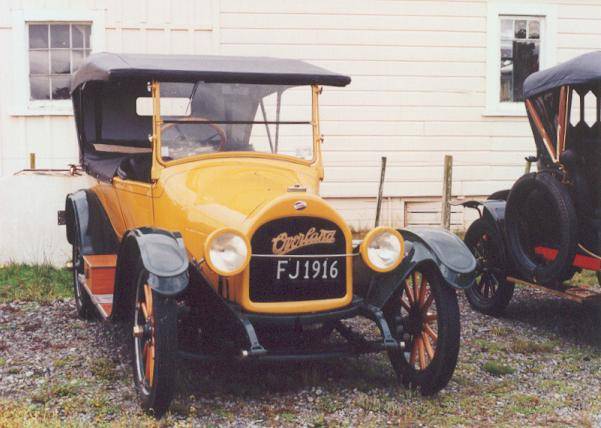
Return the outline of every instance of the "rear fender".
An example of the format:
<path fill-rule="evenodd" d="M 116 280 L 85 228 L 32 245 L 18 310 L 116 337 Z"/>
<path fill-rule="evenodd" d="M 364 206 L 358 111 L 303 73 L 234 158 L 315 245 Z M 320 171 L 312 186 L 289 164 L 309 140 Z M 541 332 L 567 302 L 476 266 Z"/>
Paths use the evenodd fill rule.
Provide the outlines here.
<path fill-rule="evenodd" d="M 473 200 L 464 202 L 460 204 L 465 207 L 475 209 L 479 212 L 481 218 L 487 221 L 496 228 L 497 232 L 499 232 L 499 236 L 504 237 L 505 221 L 505 215 L 506 201 L 499 199 L 489 199 L 482 202 Z"/>
<path fill-rule="evenodd" d="M 366 295 L 367 302 L 381 309 L 391 297 L 404 282 L 407 277 L 419 266 L 427 264 L 434 266 L 447 286 L 458 289 L 466 289 L 472 285 L 476 276 L 476 261 L 464 243 L 455 235 L 447 231 L 436 229 L 415 229 L 411 230 L 399 230 L 405 240 L 406 255 L 399 267 L 390 273 L 380 274 L 373 274 Z"/>
<path fill-rule="evenodd" d="M 115 319 L 121 319 L 128 311 L 128 303 L 133 301 L 135 282 L 135 273 L 140 262 L 149 273 L 148 284 L 153 290 L 162 295 L 167 297 L 179 295 L 187 288 L 189 281 L 189 263 L 183 240 L 179 233 L 174 233 L 160 229 L 144 227 L 128 231 L 124 237 L 118 252 L 115 282 L 114 307 L 113 315 Z"/>
<path fill-rule="evenodd" d="M 118 240 L 108 217 L 95 193 L 89 190 L 80 190 L 68 195 L 65 202 L 66 228 L 67 241 L 72 245 L 78 245 L 80 250 L 80 254 L 86 255 L 91 254 L 115 254 L 118 246 Z"/>

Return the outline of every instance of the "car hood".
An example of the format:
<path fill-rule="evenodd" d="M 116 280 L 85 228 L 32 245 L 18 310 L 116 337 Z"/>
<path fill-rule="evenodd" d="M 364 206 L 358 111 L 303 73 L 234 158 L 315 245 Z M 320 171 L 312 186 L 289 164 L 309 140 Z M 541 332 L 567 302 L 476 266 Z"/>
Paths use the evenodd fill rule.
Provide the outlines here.
<path fill-rule="evenodd" d="M 311 168 L 306 166 L 291 168 L 287 162 L 262 162 L 222 160 L 218 162 L 204 162 L 193 168 L 185 168 L 168 176 L 164 183 L 164 189 L 171 199 L 190 209 L 189 215 L 194 216 L 195 212 L 200 215 L 212 217 L 226 225 L 235 226 L 246 220 L 251 214 L 270 201 L 286 193 L 296 186 L 304 187 L 308 193 L 316 194 L 319 181 Z"/>

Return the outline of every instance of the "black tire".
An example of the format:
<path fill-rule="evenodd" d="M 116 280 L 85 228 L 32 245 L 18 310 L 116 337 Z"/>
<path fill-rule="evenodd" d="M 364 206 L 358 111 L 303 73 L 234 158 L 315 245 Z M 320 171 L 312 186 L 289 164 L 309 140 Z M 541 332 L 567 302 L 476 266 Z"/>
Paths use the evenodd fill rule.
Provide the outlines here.
<path fill-rule="evenodd" d="M 556 178 L 548 172 L 525 174 L 512 187 L 506 206 L 506 228 L 508 252 L 515 268 L 522 278 L 543 284 L 551 284 L 560 282 L 568 276 L 577 249 L 578 239 L 578 221 L 573 202 L 566 187 Z M 551 246 L 559 250 L 555 259 L 548 262 L 535 254 L 533 248 L 538 245 Z"/>
<path fill-rule="evenodd" d="M 507 307 L 514 293 L 514 284 L 506 281 L 506 263 L 502 238 L 494 226 L 488 221 L 481 218 L 473 222 L 466 233 L 464 241 L 478 262 L 478 268 L 479 274 L 474 285 L 465 291 L 466 296 L 471 306 L 478 311 L 485 314 L 496 316 L 500 315 Z"/>
<path fill-rule="evenodd" d="M 398 340 L 405 340 L 406 347 L 405 351 L 390 351 L 388 355 L 399 381 L 407 387 L 420 390 L 421 394 L 427 396 L 435 394 L 446 386 L 452 377 L 457 361 L 460 343 L 460 324 L 459 309 L 455 290 L 445 284 L 437 269 L 431 265 L 420 265 L 410 274 L 405 283 L 391 298 L 384 308 L 385 317 L 393 333 Z M 412 302 L 412 296 L 417 290 L 418 299 Z M 430 312 L 433 306 L 437 313 Z M 421 294 L 425 283 L 425 294 Z M 435 319 L 427 320 L 435 314 Z"/>
<path fill-rule="evenodd" d="M 177 336 L 177 306 L 174 299 L 161 296 L 149 287 L 147 283 L 148 273 L 144 268 L 139 268 L 136 277 L 136 290 L 133 304 L 131 332 L 133 374 L 136 388 L 143 409 L 158 418 L 164 414 L 170 405 L 174 392 L 177 371 L 176 362 L 178 345 Z M 154 351 L 154 360 L 150 357 Z M 147 308 L 145 313 L 143 306 Z"/>
<path fill-rule="evenodd" d="M 94 320 L 97 315 L 97 310 L 90 297 L 80 280 L 80 276 L 84 276 L 84 263 L 83 258 L 79 251 L 77 244 L 72 246 L 72 274 L 74 297 L 78 316 L 82 319 L 87 320 Z"/>

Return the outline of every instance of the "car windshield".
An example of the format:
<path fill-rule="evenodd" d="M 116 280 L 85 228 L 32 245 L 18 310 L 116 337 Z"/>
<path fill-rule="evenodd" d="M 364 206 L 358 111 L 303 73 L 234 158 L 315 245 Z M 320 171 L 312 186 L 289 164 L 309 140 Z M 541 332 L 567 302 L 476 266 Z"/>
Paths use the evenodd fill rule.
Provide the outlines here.
<path fill-rule="evenodd" d="M 311 86 L 296 86 L 198 82 L 194 83 L 164 83 L 160 85 L 162 125 L 161 130 L 161 155 L 164 161 L 169 161 L 197 155 L 224 152 L 253 152 L 286 155 L 305 160 L 313 160 L 313 151 Z"/>

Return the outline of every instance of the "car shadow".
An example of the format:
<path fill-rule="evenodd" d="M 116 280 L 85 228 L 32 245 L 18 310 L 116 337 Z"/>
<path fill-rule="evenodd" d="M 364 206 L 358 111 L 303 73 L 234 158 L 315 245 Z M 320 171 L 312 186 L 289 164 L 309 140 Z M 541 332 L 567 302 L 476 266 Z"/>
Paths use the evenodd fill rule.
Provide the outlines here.
<path fill-rule="evenodd" d="M 326 390 L 345 388 L 369 391 L 375 387 L 390 388 L 398 385 L 395 375 L 385 354 L 367 355 L 315 362 L 278 363 L 270 362 L 237 362 L 227 361 L 207 363 L 184 362 L 179 373 L 180 395 L 233 395 L 245 398 L 260 398 L 275 394 L 293 393 L 312 388 Z"/>
<path fill-rule="evenodd" d="M 593 304 L 582 304 L 562 298 L 550 296 L 542 292 L 533 290 L 516 287 L 516 291 L 513 299 L 503 315 L 503 319 L 511 321 L 518 321 L 529 325 L 576 344 L 592 346 L 601 350 L 601 303 Z"/>

